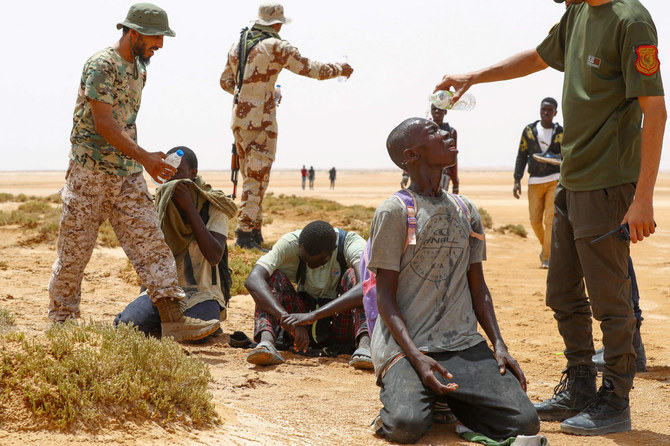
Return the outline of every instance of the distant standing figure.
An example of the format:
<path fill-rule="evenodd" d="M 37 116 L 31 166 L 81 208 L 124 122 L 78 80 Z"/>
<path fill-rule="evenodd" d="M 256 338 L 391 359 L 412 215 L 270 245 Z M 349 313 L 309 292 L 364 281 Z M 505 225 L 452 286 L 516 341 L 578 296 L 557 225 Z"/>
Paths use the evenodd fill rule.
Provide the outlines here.
<path fill-rule="evenodd" d="M 221 88 L 234 96 L 231 125 L 240 160 L 240 172 L 243 178 L 243 183 L 238 221 L 236 246 L 261 249 L 262 236 L 261 229 L 263 220 L 262 202 L 269 183 L 271 168 L 275 158 L 278 130 L 276 118 L 275 87 L 278 75 L 285 68 L 296 74 L 320 80 L 330 79 L 343 76 L 348 78 L 354 70 L 347 63 L 323 63 L 303 57 L 297 48 L 279 36 L 283 24 L 288 22 L 282 5 L 276 1 L 267 1 L 259 5 L 258 15 L 250 29 L 243 29 L 239 40 L 233 44 L 228 54 L 225 68 L 220 79 Z"/>
<path fill-rule="evenodd" d="M 334 167 L 329 171 L 330 185 L 330 189 L 334 189 L 335 185 L 336 173 L 336 168 Z"/>
<path fill-rule="evenodd" d="M 450 180 L 452 184 L 452 192 L 455 194 L 459 194 L 459 188 L 458 167 L 457 162 L 452 166 L 445 167 L 442 173 L 440 187 L 445 190 L 448 191 Z M 444 118 L 447 114 L 447 110 L 440 109 L 431 104 L 431 114 L 433 122 L 437 124 L 440 129 L 449 133 L 454 141 L 455 148 L 457 149 L 457 132 L 455 128 L 451 127 L 448 122 L 444 122 Z"/>
<path fill-rule="evenodd" d="M 522 192 L 520 182 L 527 164 L 529 176 L 528 185 L 528 197 L 530 220 L 532 228 L 542 247 L 540 258 L 542 269 L 548 269 L 551 245 L 552 224 L 554 215 L 554 196 L 560 173 L 560 163 L 556 165 L 539 160 L 535 155 L 540 155 L 544 158 L 560 158 L 561 144 L 563 133 L 563 128 L 552 120 L 557 114 L 557 102 L 554 98 L 548 97 L 541 101 L 540 115 L 541 119 L 527 125 L 522 133 L 515 165 L 513 194 L 518 200 Z"/>
<path fill-rule="evenodd" d="M 302 189 L 304 190 L 305 188 L 307 176 L 307 172 L 308 173 L 306 168 L 304 164 L 303 166 L 300 172 L 301 172 L 301 181 Z"/>
<path fill-rule="evenodd" d="M 308 172 L 309 183 L 309 187 L 310 189 L 314 189 L 314 186 L 315 172 L 312 165 L 310 168 Z"/>

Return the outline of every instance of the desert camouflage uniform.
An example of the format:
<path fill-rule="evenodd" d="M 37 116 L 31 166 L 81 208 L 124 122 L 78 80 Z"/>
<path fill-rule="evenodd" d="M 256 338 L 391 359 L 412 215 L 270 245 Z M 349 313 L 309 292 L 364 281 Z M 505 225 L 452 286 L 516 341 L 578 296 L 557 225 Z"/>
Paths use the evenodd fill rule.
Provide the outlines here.
<path fill-rule="evenodd" d="M 334 78 L 341 75 L 342 70 L 339 65 L 313 61 L 301 56 L 298 49 L 281 39 L 273 28 L 257 24 L 253 27 L 274 35 L 256 44 L 249 54 L 243 78 L 243 87 L 239 93 L 238 102 L 233 104 L 231 126 L 235 139 L 240 160 L 240 171 L 243 177 L 243 184 L 238 221 L 238 229 L 245 232 L 261 228 L 262 220 L 262 200 L 268 185 L 271 167 L 275 157 L 278 129 L 276 119 L 276 107 L 274 99 L 274 87 L 280 71 L 285 67 L 296 74 L 321 80 Z M 226 91 L 234 95 L 240 87 L 236 85 L 236 77 L 238 62 L 238 41 L 229 51 L 225 69 L 220 78 L 220 85 Z"/>
<path fill-rule="evenodd" d="M 146 78 L 146 71 L 142 65 L 137 66 L 122 59 L 116 50 L 108 48 L 91 57 L 85 64 L 75 110 L 71 138 L 70 167 L 66 175 L 66 184 L 62 192 L 63 209 L 61 218 L 57 251 L 58 257 L 54 264 L 49 287 L 49 318 L 55 322 L 78 316 L 84 270 L 90 259 L 97 237 L 99 227 L 105 220 L 109 220 L 124 250 L 154 302 L 163 297 L 184 298 L 184 291 L 178 287 L 175 262 L 159 228 L 156 212 L 139 163 L 110 146 L 95 130 L 89 98 L 113 105 L 113 116 L 121 128 L 136 141 L 135 119 L 140 106 L 141 94 Z"/>

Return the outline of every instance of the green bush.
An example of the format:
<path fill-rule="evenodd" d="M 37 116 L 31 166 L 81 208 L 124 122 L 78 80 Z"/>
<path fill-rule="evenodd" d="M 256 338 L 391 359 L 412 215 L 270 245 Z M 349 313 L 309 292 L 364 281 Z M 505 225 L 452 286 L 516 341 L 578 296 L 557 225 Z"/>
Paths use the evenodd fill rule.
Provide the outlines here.
<path fill-rule="evenodd" d="M 122 325 L 116 328 L 108 324 L 90 322 L 80 323 L 69 321 L 63 324 L 55 325 L 47 331 L 46 342 L 12 334 L 0 337 L 0 392 L 6 398 L 10 395 L 24 402 L 33 414 L 63 428 L 74 425 L 95 429 L 113 420 L 145 418 L 164 424 L 175 421 L 188 425 L 207 425 L 219 422 L 206 385 L 212 380 L 207 365 L 196 357 L 187 356 L 179 345 L 170 339 L 148 338 L 131 326 Z"/>

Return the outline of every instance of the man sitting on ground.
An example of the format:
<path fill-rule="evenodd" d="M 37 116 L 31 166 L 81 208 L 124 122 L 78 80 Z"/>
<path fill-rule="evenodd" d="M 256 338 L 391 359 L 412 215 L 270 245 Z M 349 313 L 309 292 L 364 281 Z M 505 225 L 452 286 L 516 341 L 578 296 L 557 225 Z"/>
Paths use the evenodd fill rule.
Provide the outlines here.
<path fill-rule="evenodd" d="M 171 181 L 164 184 L 156 190 L 155 204 L 158 211 L 159 220 L 165 239 L 175 258 L 178 272 L 178 282 L 187 295 L 180 303 L 185 316 L 205 320 L 217 319 L 225 321 L 227 303 L 230 297 L 231 278 L 228 269 L 227 239 L 229 219 L 235 215 L 236 206 L 222 191 L 214 190 L 198 176 L 198 162 L 195 153 L 187 147 L 176 147 L 168 151 L 168 155 L 181 149 L 184 153 L 181 163 Z M 115 317 L 114 324 L 131 322 L 146 334 L 160 337 L 161 325 L 158 311 L 147 294 L 143 293 Z"/>
<path fill-rule="evenodd" d="M 410 118 L 391 131 L 387 141 L 388 152 L 393 162 L 409 173 L 416 212 L 415 242 L 406 243 L 408 218 L 405 205 L 392 197 L 377 208 L 370 230 L 371 249 L 368 267 L 376 276 L 376 289 L 379 314 L 375 327 L 371 347 L 383 407 L 372 426 L 376 433 L 394 442 L 415 442 L 428 432 L 432 424 L 436 403 L 447 403 L 457 418 L 469 429 L 495 439 L 502 439 L 519 435 L 536 435 L 540 422 L 533 405 L 525 394 L 526 380 L 518 364 L 509 353 L 499 330 L 490 294 L 484 279 L 482 262 L 485 258 L 485 245 L 481 220 L 476 207 L 466 198 L 446 194 L 440 187 L 442 169 L 455 163 L 457 152 L 450 134 L 439 129 L 436 123 L 421 118 Z M 478 321 L 494 347 L 493 353 L 477 330 Z"/>
<path fill-rule="evenodd" d="M 281 237 L 269 252 L 259 259 L 246 280 L 245 285 L 256 303 L 254 339 L 259 345 L 246 356 L 249 363 L 260 365 L 273 365 L 283 363 L 285 359 L 277 352 L 276 339 L 285 335 L 297 353 L 306 353 L 310 346 L 333 352 L 353 353 L 350 365 L 356 368 L 372 368 L 369 350 L 369 338 L 365 315 L 362 305 L 363 292 L 359 272 L 360 257 L 365 247 L 365 240 L 358 234 L 333 228 L 330 224 L 324 221 L 313 221 L 301 230 L 296 230 Z M 293 279 L 298 289 L 291 283 Z"/>

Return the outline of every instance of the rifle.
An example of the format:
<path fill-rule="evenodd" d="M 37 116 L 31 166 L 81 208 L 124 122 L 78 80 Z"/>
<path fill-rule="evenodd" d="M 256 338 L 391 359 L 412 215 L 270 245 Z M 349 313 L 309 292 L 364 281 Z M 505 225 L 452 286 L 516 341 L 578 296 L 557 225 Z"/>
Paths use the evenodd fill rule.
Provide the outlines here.
<path fill-rule="evenodd" d="M 602 240 L 610 236 L 615 236 L 620 240 L 625 242 L 630 240 L 629 223 L 624 223 L 617 228 L 591 241 L 590 243 L 593 244 Z M 656 224 L 654 221 L 654 225 L 656 228 Z"/>
<path fill-rule="evenodd" d="M 236 146 L 234 141 L 232 145 L 231 168 L 231 179 L 233 186 L 232 199 L 236 199 L 236 194 L 238 179 L 238 174 L 240 167 L 239 157 Z"/>

